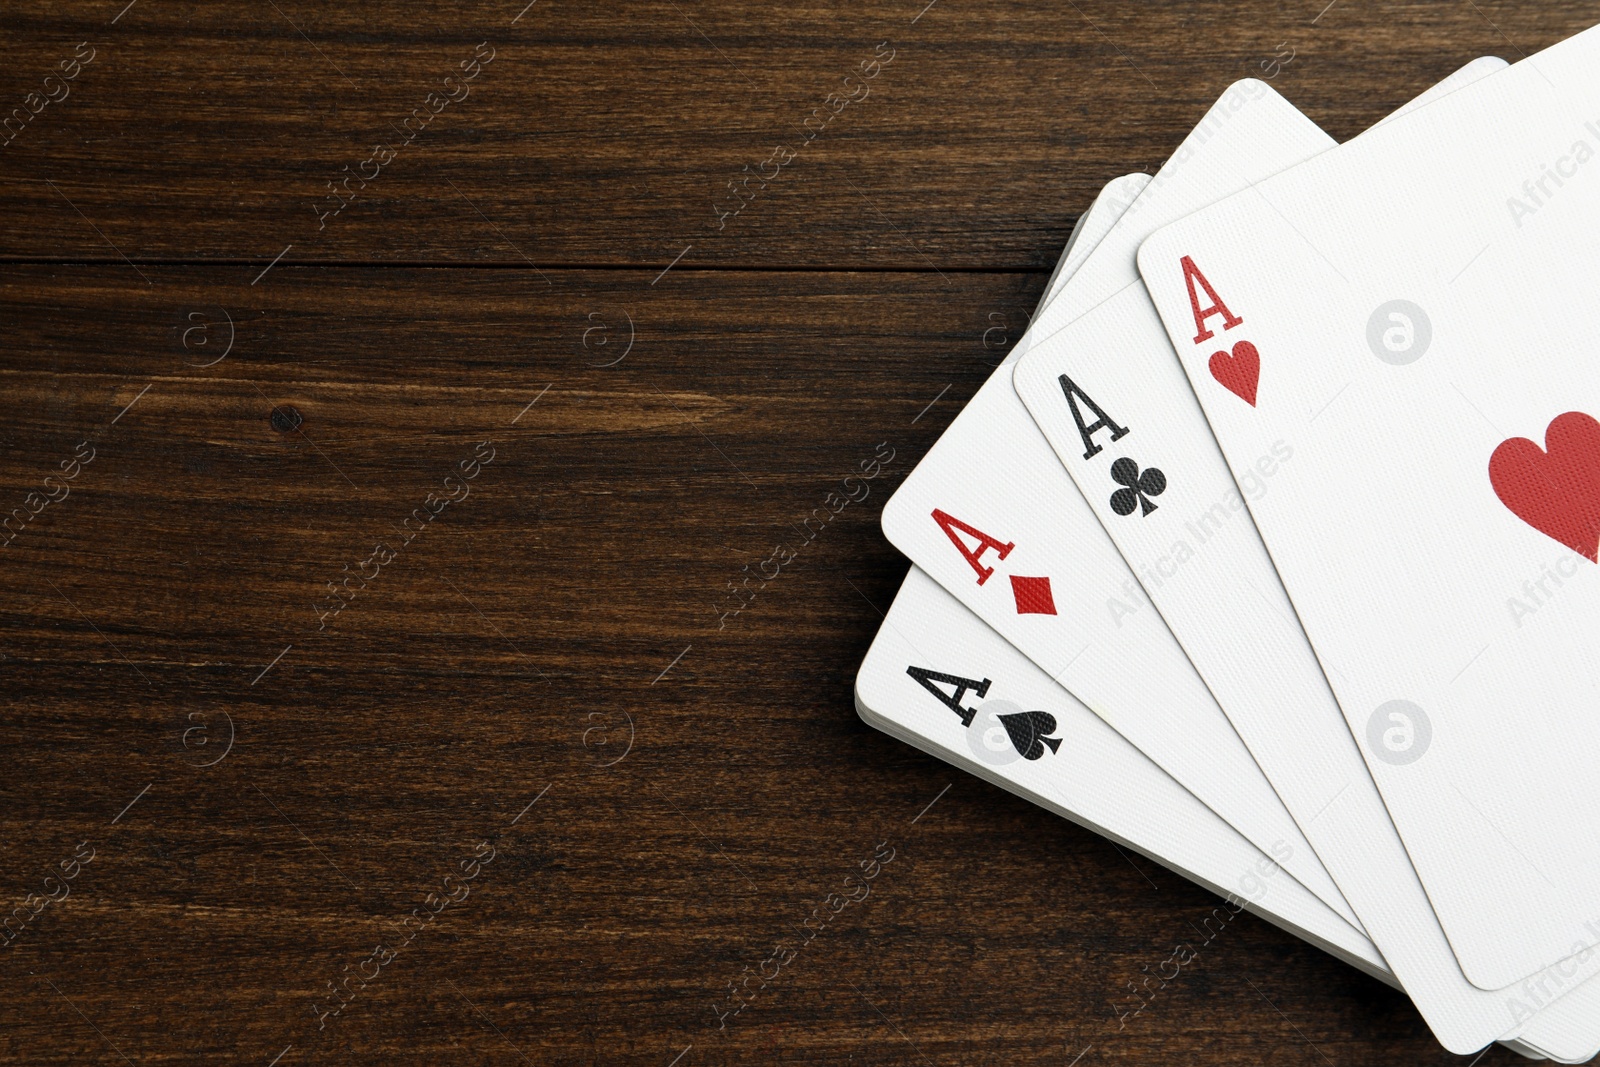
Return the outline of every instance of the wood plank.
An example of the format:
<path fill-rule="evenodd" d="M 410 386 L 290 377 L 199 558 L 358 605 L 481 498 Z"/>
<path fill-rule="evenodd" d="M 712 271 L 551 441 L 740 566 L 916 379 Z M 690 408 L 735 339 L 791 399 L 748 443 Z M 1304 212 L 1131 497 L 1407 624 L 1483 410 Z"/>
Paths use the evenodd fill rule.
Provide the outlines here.
<path fill-rule="evenodd" d="M 1039 274 L 673 272 L 485 270 L 277 267 L 255 288 L 214 269 L 117 266 L 0 268 L 0 321 L 7 323 L 0 493 L 19 504 L 87 440 L 94 456 L 0 552 L 6 588 L 0 651 L 7 744 L 0 784 L 0 865 L 15 903 L 83 849 L 69 896 L 33 917 L 0 964 L 0 1063 L 430 1063 L 823 1064 L 1132 1063 L 1447 1063 L 1407 1000 L 1245 914 L 1144 1012 L 1120 1025 L 1115 1010 L 1218 903 L 1172 874 L 864 727 L 851 709 L 852 677 L 907 566 L 878 531 L 878 508 L 1001 355 L 997 323 L 1021 324 L 1043 285 Z M 895 852 L 865 900 L 842 913 L 723 1029 L 713 1008 L 884 842 Z M 883 442 L 894 456 L 865 499 L 804 540 L 794 526 Z M 800 555 L 743 613 L 727 618 L 726 586 L 782 542 Z M 402 525 L 485 440 L 494 453 L 417 534 Z M 327 583 L 376 570 L 336 615 L 318 618 Z M 495 853 L 469 883 L 446 883 L 486 840 Z M 418 908 L 443 910 L 406 944 L 401 918 Z M 338 1016 L 327 984 L 362 973 Z"/>
<path fill-rule="evenodd" d="M 663 266 L 682 253 L 687 265 L 917 269 L 1048 267 L 1075 217 L 1110 176 L 1158 166 L 1230 80 L 1262 75 L 1338 137 L 1349 137 L 1470 58 L 1491 52 L 1514 60 L 1584 28 L 1595 19 L 1592 4 L 1118 3 L 1105 0 L 1059 5 L 871 0 L 853 5 L 753 5 L 733 0 L 638 0 L 592 8 L 546 0 L 533 5 L 387 2 L 327 7 L 286 0 L 251 5 L 77 2 L 13 5 L 0 38 L 0 116 L 22 109 L 0 154 L 0 257 L 241 262 L 244 276 L 284 254 L 284 261 Z M 95 57 L 70 83 L 49 82 L 60 102 L 45 103 L 46 80 L 83 42 Z M 727 184 L 750 172 L 776 173 L 735 218 L 718 216 L 740 201 Z M 804 122 L 835 89 L 859 95 L 813 137 Z M 495 58 L 469 83 L 443 83 L 483 44 Z M 883 43 L 893 60 L 870 80 L 846 83 Z M 444 107 L 415 137 L 401 126 L 416 108 Z M 432 92 L 456 93 L 458 103 L 424 105 Z"/>

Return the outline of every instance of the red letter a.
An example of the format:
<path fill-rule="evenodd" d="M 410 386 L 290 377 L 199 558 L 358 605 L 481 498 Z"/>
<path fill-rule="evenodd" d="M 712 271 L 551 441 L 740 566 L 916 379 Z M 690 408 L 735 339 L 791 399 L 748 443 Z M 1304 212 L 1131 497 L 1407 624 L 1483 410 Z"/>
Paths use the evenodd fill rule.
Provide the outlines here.
<path fill-rule="evenodd" d="M 978 584 L 982 585 L 993 574 L 993 568 L 984 566 L 981 561 L 982 554 L 991 548 L 997 551 L 998 558 L 1004 560 L 1014 547 L 1014 543 L 1004 543 L 938 509 L 934 509 L 931 516 L 978 574 Z M 969 549 L 955 531 L 961 531 L 977 539 L 979 543 L 976 550 Z"/>
<path fill-rule="evenodd" d="M 1242 322 L 1242 318 L 1233 315 L 1189 256 L 1184 256 L 1180 261 L 1195 321 L 1197 333 L 1193 343 L 1200 344 L 1211 338 L 1214 334 L 1205 326 L 1205 319 L 1220 313 L 1224 317 L 1223 330 L 1231 329 Z M 1200 306 L 1195 286 L 1196 280 L 1213 303 L 1203 310 Z"/>

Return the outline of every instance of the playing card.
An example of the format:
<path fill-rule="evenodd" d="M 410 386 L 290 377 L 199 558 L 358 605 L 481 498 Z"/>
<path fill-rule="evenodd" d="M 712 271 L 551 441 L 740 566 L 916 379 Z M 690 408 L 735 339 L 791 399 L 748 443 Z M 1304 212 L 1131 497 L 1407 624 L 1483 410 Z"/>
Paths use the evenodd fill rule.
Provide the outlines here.
<path fill-rule="evenodd" d="M 1549 974 L 1544 993 L 1528 1002 L 1514 989 L 1506 997 L 1478 990 L 1463 978 L 1244 506 L 1244 498 L 1269 492 L 1278 469 L 1293 462 L 1293 445 L 1278 439 L 1235 486 L 1142 283 L 1132 271 L 1132 254 L 1150 230 L 1197 207 L 1180 173 L 1137 216 L 1117 226 L 1084 265 L 1080 279 L 1116 270 L 1127 287 L 1051 336 L 1036 340 L 1015 370 L 1014 385 L 1076 483 L 1266 773 L 1397 975 L 1445 1046 L 1463 1054 L 1520 1028 L 1536 1009 L 1600 969 L 1600 958 L 1565 974 Z M 1565 1016 L 1592 1020 L 1578 1045 L 1558 1044 L 1572 1058 L 1589 1058 L 1600 1039 L 1600 984 L 1561 1010 Z M 1477 60 L 1409 105 L 1414 108 L 1505 66 L 1502 60 Z"/>
<path fill-rule="evenodd" d="M 856 684 L 857 710 L 868 723 L 1148 857 L 1225 898 L 1218 919 L 1245 908 L 1382 980 L 1393 982 L 1375 948 L 1338 915 L 1279 868 L 1277 860 L 1254 847 L 914 566 L 908 575 L 862 665 Z"/>
<path fill-rule="evenodd" d="M 888 538 L 957 598 L 1264 852 L 1286 851 L 1283 867 L 1354 925 L 1354 915 L 1156 611 L 1143 606 L 1137 582 L 1081 496 L 1064 479 L 1058 463 L 1002 371 L 984 385 L 884 508 L 883 525 Z M 1330 144 L 1326 136 L 1262 82 L 1232 86 L 1165 168 L 1233 172 L 1206 162 L 1209 158 L 1272 160 L 1261 176 L 1314 154 Z M 1068 305 L 1090 306 L 1099 299 L 1074 277 L 1040 317 L 1042 323 Z M 1158 176 L 1128 210 L 1128 219 L 1163 181 Z M 1039 487 L 1054 484 L 1062 488 L 1042 499 Z"/>
<path fill-rule="evenodd" d="M 1185 848 L 1194 844 L 1206 858 L 1229 854 L 1229 847 L 1195 825 L 1197 819 L 1236 844 L 1239 836 L 1186 791 L 1173 804 L 1163 801 L 1174 782 L 1034 667 L 915 567 L 889 613 L 856 687 L 856 704 L 865 721 L 943 759 L 1149 855 L 1197 883 L 1215 888 L 1218 872 L 1202 862 L 1191 861 L 1154 827 L 1175 827 Z M 949 723 L 928 699 L 931 695 L 943 706 L 963 679 L 943 671 L 946 681 L 935 680 L 932 667 L 897 664 L 888 652 L 897 632 L 900 646 L 907 646 L 906 634 L 933 629 L 958 658 L 975 653 L 1009 678 L 1045 686 L 1035 704 L 1052 709 L 1057 728 L 1024 732 L 1015 723 L 1038 721 L 1034 714 L 1008 709 L 989 718 L 989 726 L 965 726 L 966 747 L 949 748 Z M 1127 184 L 1146 185 L 1146 175 L 1112 181 L 1079 220 L 1041 304 L 1045 306 L 1127 208 Z M 1043 792 L 1030 792 L 1013 772 L 1009 778 L 995 764 L 1058 770 Z M 1307 927 L 1276 912 L 1268 920 L 1304 935 Z M 1091 771 L 1068 765 L 1081 752 Z M 1310 896 L 1291 880 L 1291 899 Z M 1524 1055 L 1534 1050 L 1514 1041 L 1506 1045 Z M 1246 845 L 1258 866 L 1263 861 L 1258 849 Z M 1139 816 L 1132 830 L 1124 825 L 1129 813 Z M 1356 936 L 1346 928 L 1336 928 L 1343 938 Z M 1349 961 L 1347 950 L 1329 949 Z M 1066 744 L 1066 758 L 1050 759 L 1061 751 Z M 1162 784 L 1145 782 L 1152 773 Z M 1249 886 L 1260 880 L 1244 875 Z M 1123 801 L 1123 786 L 1133 800 Z"/>
<path fill-rule="evenodd" d="M 1600 579 L 1594 570 L 1600 526 L 1600 386 L 1588 356 L 1600 327 L 1594 296 L 1600 264 L 1591 243 L 1600 221 L 1600 169 L 1586 167 L 1600 148 L 1600 31 L 1591 30 L 1154 234 L 1138 254 L 1141 271 L 1188 377 L 1238 482 L 1278 440 L 1294 449 L 1248 506 L 1465 975 L 1480 988 L 1501 988 L 1556 960 L 1561 974 L 1587 964 L 1600 928 L 1600 852 L 1588 845 L 1600 829 L 1600 799 L 1588 766 L 1600 746 L 1592 639 L 1600 630 Z"/>

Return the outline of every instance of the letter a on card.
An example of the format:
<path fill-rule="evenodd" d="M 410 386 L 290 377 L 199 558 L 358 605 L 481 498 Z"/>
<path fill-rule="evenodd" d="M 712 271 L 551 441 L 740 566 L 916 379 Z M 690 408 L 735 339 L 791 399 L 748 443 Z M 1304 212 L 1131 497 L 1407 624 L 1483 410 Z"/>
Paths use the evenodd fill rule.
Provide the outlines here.
<path fill-rule="evenodd" d="M 983 585 L 993 573 L 994 568 L 984 566 L 981 560 L 983 553 L 991 548 L 997 551 L 997 559 L 1004 560 L 1015 547 L 1014 543 L 1004 543 L 935 507 L 932 512 L 932 517 L 978 575 L 977 584 Z M 978 547 L 974 550 L 968 547 L 958 534 L 958 530 L 978 540 Z"/>

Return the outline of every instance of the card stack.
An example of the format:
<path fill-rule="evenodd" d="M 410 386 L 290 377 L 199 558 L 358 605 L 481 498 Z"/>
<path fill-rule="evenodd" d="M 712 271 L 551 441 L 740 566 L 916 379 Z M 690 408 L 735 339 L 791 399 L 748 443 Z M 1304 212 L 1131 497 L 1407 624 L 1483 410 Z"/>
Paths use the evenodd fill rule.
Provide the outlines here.
<path fill-rule="evenodd" d="M 1600 26 L 1514 64 L 1481 58 L 1341 147 L 1262 81 L 1232 84 L 1157 174 L 1115 179 L 1081 217 L 1028 331 L 884 508 L 884 532 L 914 564 L 859 673 L 857 707 L 868 723 L 1135 850 L 1407 993 L 1444 1047 L 1464 1055 L 1497 1041 L 1531 1058 L 1587 1062 L 1600 1047 L 1600 501 Z"/>

